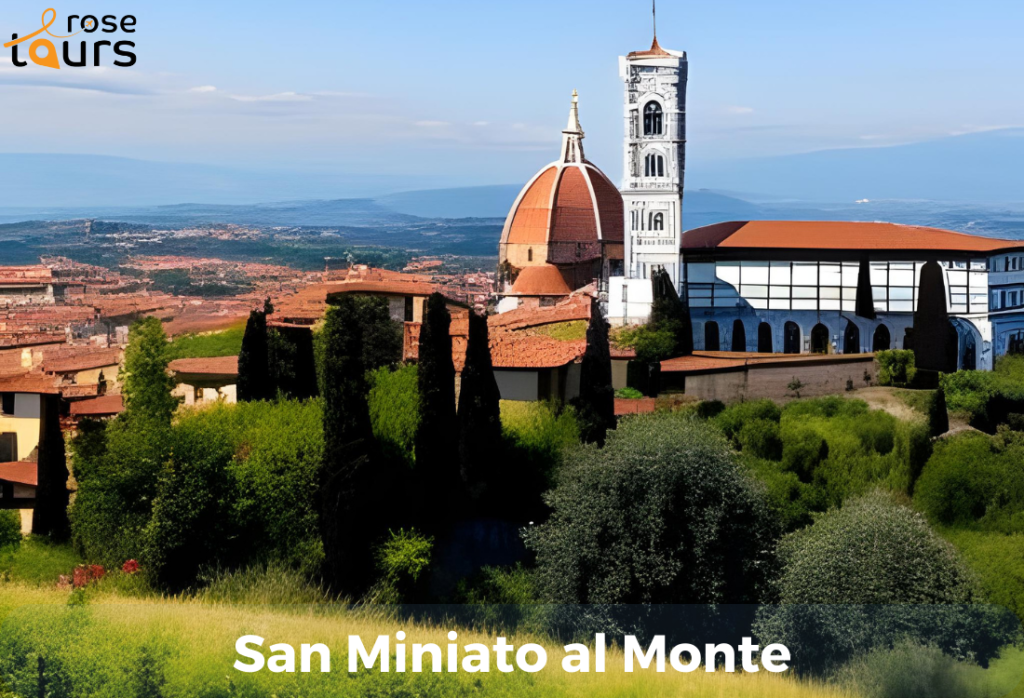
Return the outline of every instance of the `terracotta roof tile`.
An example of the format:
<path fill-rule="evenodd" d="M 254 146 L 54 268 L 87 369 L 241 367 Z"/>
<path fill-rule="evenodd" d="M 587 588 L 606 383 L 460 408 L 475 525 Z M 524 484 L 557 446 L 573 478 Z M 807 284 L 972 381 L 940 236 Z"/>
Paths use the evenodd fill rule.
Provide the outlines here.
<path fill-rule="evenodd" d="M 515 210 L 509 214 L 512 218 L 506 242 L 526 244 L 543 244 L 547 242 L 551 208 L 551 192 L 559 171 L 557 167 L 549 166 L 527 188 Z"/>
<path fill-rule="evenodd" d="M 528 266 L 522 269 L 511 289 L 510 295 L 539 296 L 568 296 L 572 291 L 556 266 L 547 264 L 532 266 Z"/>
<path fill-rule="evenodd" d="M 47 373 L 70 373 L 109 366 L 115 366 L 119 364 L 121 359 L 121 349 L 97 349 L 78 356 L 45 360 L 42 366 L 42 370 Z"/>
<path fill-rule="evenodd" d="M 70 414 L 75 417 L 94 416 L 106 416 L 118 414 L 123 411 L 123 399 L 121 395 L 106 395 L 91 399 L 74 402 L 70 404 Z"/>
<path fill-rule="evenodd" d="M 674 55 L 660 47 L 656 35 L 653 40 L 651 48 L 647 50 L 635 51 L 628 54 L 628 58 L 661 57 L 671 57 Z"/>
<path fill-rule="evenodd" d="M 556 194 L 551 227 L 550 241 L 591 241 L 597 239 L 597 218 L 595 208 L 587 182 L 580 167 L 565 167 Z M 621 206 L 621 195 L 619 199 Z"/>
<path fill-rule="evenodd" d="M 971 252 L 990 252 L 1003 249 L 1024 247 L 1023 242 L 977 236 L 934 228 L 877 222 L 753 221 L 737 221 L 710 225 L 684 232 L 681 246 L 684 251 L 715 248 L 773 248 L 777 249 L 882 250 Z"/>
<path fill-rule="evenodd" d="M 52 273 L 48 267 L 37 265 L 33 266 L 16 266 L 0 267 L 0 285 L 8 286 L 11 285 L 32 285 L 49 284 L 53 282 Z"/>
<path fill-rule="evenodd" d="M 490 316 L 488 322 L 491 328 L 514 330 L 540 326 L 556 323 L 590 319 L 591 298 L 583 294 L 575 294 L 555 305 L 536 308 L 529 308 L 523 307 L 503 313 Z"/>
<path fill-rule="evenodd" d="M 226 357 L 196 358 L 189 358 L 177 359 L 170 362 L 169 369 L 177 374 L 238 375 L 238 356 L 228 356 Z"/>
<path fill-rule="evenodd" d="M 0 378 L 0 392 L 14 392 L 38 394 L 48 394 L 55 395 L 60 393 L 57 383 L 58 379 L 56 377 L 36 372 L 27 372 L 22 374 Z"/>
<path fill-rule="evenodd" d="M 37 464 L 32 462 L 9 462 L 7 463 L 0 463 L 0 481 L 4 481 L 16 484 L 20 484 L 35 487 L 38 485 L 37 469 Z"/>

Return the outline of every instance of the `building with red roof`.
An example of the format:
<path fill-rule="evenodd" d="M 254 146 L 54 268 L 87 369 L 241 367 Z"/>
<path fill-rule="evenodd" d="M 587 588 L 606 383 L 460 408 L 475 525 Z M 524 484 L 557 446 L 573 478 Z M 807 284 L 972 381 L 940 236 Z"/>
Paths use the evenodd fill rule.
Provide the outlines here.
<path fill-rule="evenodd" d="M 582 141 L 585 135 L 579 122 L 577 96 L 574 90 L 567 128 L 562 133 L 562 146 L 559 159 L 543 167 L 525 186 L 516 199 L 505 221 L 499 245 L 500 297 L 499 312 L 518 307 L 522 298 L 565 295 L 574 290 L 595 282 L 603 285 L 612 274 L 621 274 L 623 254 L 623 209 L 622 196 L 608 177 L 584 157 Z"/>

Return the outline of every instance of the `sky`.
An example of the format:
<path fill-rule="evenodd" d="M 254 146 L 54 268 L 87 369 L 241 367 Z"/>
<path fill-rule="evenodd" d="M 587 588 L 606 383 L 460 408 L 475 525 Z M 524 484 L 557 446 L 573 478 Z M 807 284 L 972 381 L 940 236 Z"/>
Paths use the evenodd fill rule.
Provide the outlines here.
<path fill-rule="evenodd" d="M 617 181 L 621 173 L 622 93 L 616 57 L 651 45 L 650 0 L 531 0 L 472 2 L 449 0 L 335 1 L 181 0 L 154 2 L 105 0 L 78 5 L 52 0 L 58 19 L 51 32 L 66 34 L 68 13 L 135 15 L 137 32 L 108 38 L 135 40 L 138 63 L 133 67 L 72 68 L 13 67 L 9 49 L 0 48 L 0 153 L 77 153 L 216 165 L 247 169 L 416 177 L 425 187 L 522 182 L 556 156 L 572 90 L 578 89 L 587 156 Z M 1024 24 L 1024 4 L 1018 0 L 774 0 L 662 0 L 657 8 L 660 45 L 689 53 L 688 169 L 732 159 L 915 142 L 957 134 L 1024 125 L 1024 44 L 1017 35 Z M 49 2 L 0 0 L 0 38 L 35 31 Z"/>

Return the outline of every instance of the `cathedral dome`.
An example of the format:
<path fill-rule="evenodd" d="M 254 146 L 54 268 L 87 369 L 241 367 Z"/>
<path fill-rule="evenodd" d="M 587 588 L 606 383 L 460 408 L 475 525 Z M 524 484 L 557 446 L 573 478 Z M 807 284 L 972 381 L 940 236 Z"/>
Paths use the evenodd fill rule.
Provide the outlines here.
<path fill-rule="evenodd" d="M 584 158 L 582 147 L 583 132 L 579 124 L 575 92 L 568 127 L 564 132 L 561 158 L 541 169 L 525 186 L 514 203 L 506 219 L 501 240 L 501 245 L 532 245 L 545 246 L 569 244 L 576 248 L 589 243 L 599 246 L 603 243 L 622 243 L 624 228 L 623 200 L 621 194 L 602 171 Z M 558 255 L 547 254 L 548 259 L 536 259 L 534 263 L 559 262 Z"/>

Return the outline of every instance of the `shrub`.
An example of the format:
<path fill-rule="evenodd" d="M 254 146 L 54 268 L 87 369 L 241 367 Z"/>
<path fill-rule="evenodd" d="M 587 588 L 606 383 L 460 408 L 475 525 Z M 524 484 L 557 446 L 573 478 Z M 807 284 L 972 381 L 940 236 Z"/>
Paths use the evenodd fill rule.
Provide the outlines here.
<path fill-rule="evenodd" d="M 772 571 L 771 549 L 779 528 L 763 490 L 733 461 L 728 444 L 707 424 L 690 417 L 661 413 L 628 419 L 610 435 L 603 449 L 585 445 L 569 452 L 555 488 L 545 496 L 553 511 L 548 521 L 527 531 L 527 545 L 536 552 L 538 590 L 542 600 L 560 604 L 725 603 L 754 602 L 762 598 Z"/>
<path fill-rule="evenodd" d="M 949 421 L 945 393 L 941 387 L 935 391 L 929 404 L 928 415 L 928 420 L 930 433 L 934 436 L 938 436 L 949 431 Z"/>
<path fill-rule="evenodd" d="M 580 437 L 585 441 L 603 445 L 608 431 L 615 429 L 617 424 L 614 407 L 614 390 L 612 386 L 612 377 L 608 330 L 608 324 L 596 300 L 591 299 L 590 320 L 586 334 L 586 350 L 581 361 L 579 394 L 572 402 L 580 429 Z"/>
<path fill-rule="evenodd" d="M 784 470 L 795 473 L 803 482 L 810 482 L 819 466 L 829 455 L 829 447 L 825 438 L 812 427 L 787 424 L 783 438 L 782 463 Z"/>
<path fill-rule="evenodd" d="M 727 408 L 722 401 L 716 400 L 705 401 L 698 402 L 695 413 L 699 419 L 711 419 L 717 417 Z"/>
<path fill-rule="evenodd" d="M 932 520 L 946 525 L 975 526 L 982 529 L 1009 531 L 1024 531 L 1024 470 L 1020 465 L 1024 460 L 1024 446 L 1012 441 L 1005 444 L 983 434 L 967 433 L 938 442 L 915 487 L 914 501 Z"/>
<path fill-rule="evenodd" d="M 778 548 L 783 569 L 777 584 L 780 605 L 759 609 L 755 632 L 763 642 L 781 642 L 792 650 L 794 665 L 806 671 L 828 671 L 859 653 L 878 647 L 884 648 L 904 637 L 935 646 L 956 657 L 971 656 L 984 666 L 1020 630 L 1016 618 L 982 606 L 969 606 L 981 599 L 973 576 L 950 545 L 933 533 L 922 516 L 883 493 L 877 492 L 850 500 L 816 519 L 812 526 L 787 535 Z"/>
<path fill-rule="evenodd" d="M 0 510 L 0 552 L 8 547 L 17 548 L 22 543 L 21 522 L 21 516 L 19 510 Z"/>
<path fill-rule="evenodd" d="M 396 532 L 391 530 L 389 537 L 378 548 L 376 558 L 381 578 L 372 595 L 376 603 L 396 603 L 422 600 L 428 570 L 430 566 L 434 540 L 413 530 L 400 529 Z"/>
<path fill-rule="evenodd" d="M 1008 423 L 1011 414 L 1024 412 L 1024 358 L 1017 356 L 1003 356 L 996 361 L 995 371 L 960 371 L 941 377 L 941 386 L 944 390 L 949 411 L 965 413 L 972 426 L 991 433 L 995 432 L 1000 424 Z"/>
<path fill-rule="evenodd" d="M 946 529 L 943 534 L 958 550 L 977 576 L 988 602 L 1010 608 L 1019 618 L 1024 619 L 1024 534 L 1019 533 L 1008 535 L 1002 533 L 959 529 Z"/>
<path fill-rule="evenodd" d="M 913 350 L 884 350 L 875 353 L 875 359 L 879 366 L 878 379 L 880 386 L 906 387 L 913 383 L 917 371 L 915 361 L 915 356 Z"/>
<path fill-rule="evenodd" d="M 615 397 L 622 399 L 640 399 L 644 397 L 644 394 L 640 391 L 629 387 L 619 389 L 615 393 Z"/>
<path fill-rule="evenodd" d="M 625 328 L 617 334 L 616 341 L 619 346 L 633 349 L 636 354 L 637 361 L 647 364 L 674 357 L 677 340 L 675 332 L 670 328 L 657 329 L 649 325 L 642 325 L 634 328 Z"/>
<path fill-rule="evenodd" d="M 893 647 L 875 648 L 856 656 L 836 673 L 838 683 L 848 686 L 864 698 L 889 698 L 955 697 L 969 698 L 988 694 L 979 680 L 983 678 L 981 669 L 974 665 L 957 660 L 945 654 L 939 648 L 904 639 L 897 641 Z"/>
<path fill-rule="evenodd" d="M 419 397 L 417 371 L 416 365 L 408 365 L 393 371 L 385 367 L 372 371 L 368 377 L 370 388 L 368 400 L 373 433 L 385 456 L 398 459 L 411 469 L 415 461 L 415 436 L 419 421 Z"/>
<path fill-rule="evenodd" d="M 737 440 L 743 452 L 757 458 L 771 460 L 779 460 L 782 456 L 783 445 L 780 435 L 780 428 L 777 422 L 766 419 L 754 419 L 745 423 L 737 435 Z"/>
<path fill-rule="evenodd" d="M 766 420 L 778 423 L 781 418 L 781 410 L 775 403 L 767 399 L 736 403 L 726 408 L 715 417 L 715 422 L 728 438 L 735 439 L 745 423 L 754 420 Z"/>

